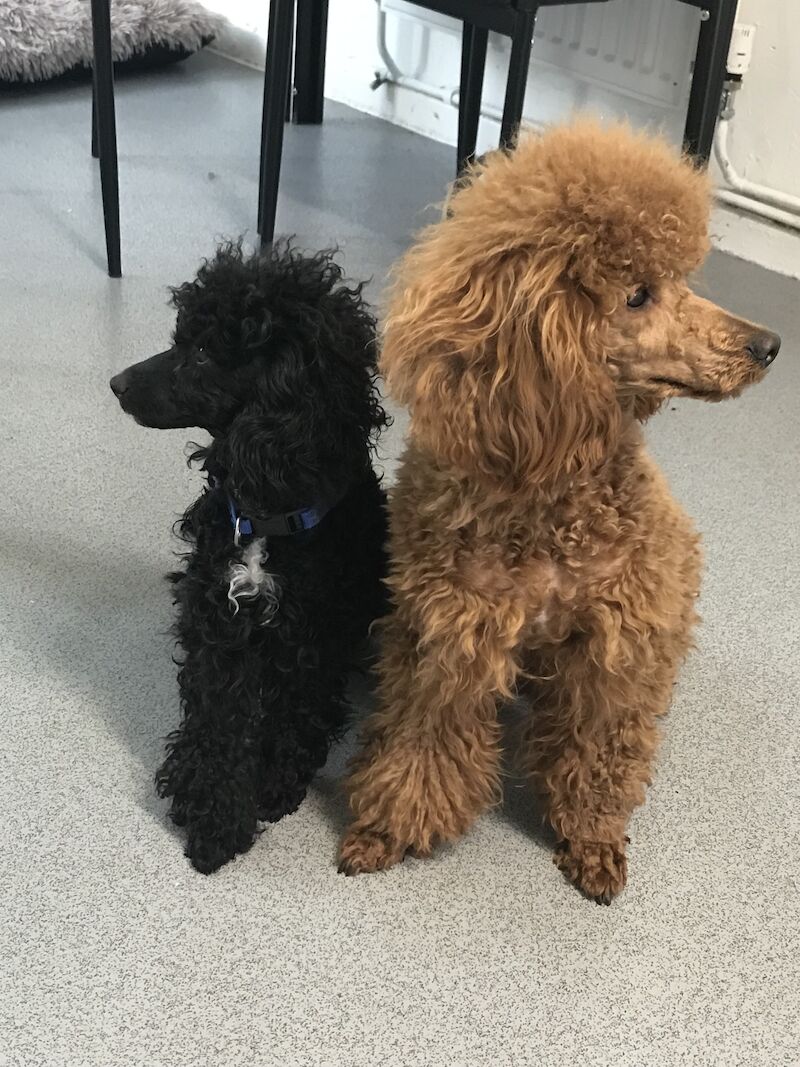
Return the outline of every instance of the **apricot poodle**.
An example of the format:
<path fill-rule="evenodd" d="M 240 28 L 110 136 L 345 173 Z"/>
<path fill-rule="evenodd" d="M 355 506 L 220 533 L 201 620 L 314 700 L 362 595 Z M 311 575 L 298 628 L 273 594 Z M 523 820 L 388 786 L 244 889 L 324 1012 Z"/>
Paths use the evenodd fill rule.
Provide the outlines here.
<path fill-rule="evenodd" d="M 364 747 L 347 782 L 355 820 L 342 846 L 341 869 L 349 875 L 389 867 L 411 850 L 420 856 L 457 837 L 502 794 L 497 704 L 526 686 L 531 700 L 517 756 L 542 796 L 546 814 L 561 841 L 556 860 L 570 879 L 590 897 L 606 903 L 626 884 L 626 824 L 645 793 L 658 740 L 657 718 L 667 710 L 678 667 L 691 646 L 701 567 L 699 538 L 645 449 L 641 424 L 671 396 L 721 400 L 760 380 L 779 349 L 780 338 L 694 295 L 685 280 L 707 254 L 709 179 L 658 139 L 583 122 L 528 139 L 479 163 L 451 199 L 448 216 L 424 232 L 402 262 L 385 329 L 382 368 L 394 398 L 411 406 L 410 438 L 391 503 L 391 590 L 395 608 L 384 627 L 378 710 L 365 726 Z"/>

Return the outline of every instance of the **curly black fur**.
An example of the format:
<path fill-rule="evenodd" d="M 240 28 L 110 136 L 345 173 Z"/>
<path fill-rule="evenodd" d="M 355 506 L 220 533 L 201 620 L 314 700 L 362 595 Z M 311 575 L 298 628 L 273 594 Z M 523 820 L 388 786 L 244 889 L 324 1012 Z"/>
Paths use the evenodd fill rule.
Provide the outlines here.
<path fill-rule="evenodd" d="M 384 609 L 385 502 L 370 461 L 378 434 L 387 423 L 376 385 L 375 323 L 357 287 L 348 287 L 329 252 L 306 257 L 281 244 L 262 256 L 246 257 L 237 243 L 223 247 L 202 266 L 195 280 L 172 291 L 177 314 L 173 347 L 111 379 L 122 407 L 144 424 L 157 427 L 200 426 L 212 433 L 212 444 L 194 455 L 220 477 L 186 512 L 179 530 L 191 547 L 182 570 L 172 575 L 178 614 L 176 633 L 182 652 L 179 675 L 183 720 L 168 740 L 166 760 L 155 777 L 159 794 L 171 798 L 171 818 L 188 833 L 187 853 L 197 870 L 209 873 L 251 846 L 261 821 L 275 821 L 296 809 L 346 720 L 345 684 L 370 623 Z M 275 577 L 278 610 L 267 616 L 259 597 L 230 602 L 229 569 L 243 558 L 235 544 L 228 506 L 229 495 L 243 515 L 255 518 L 338 501 L 316 528 L 297 535 L 267 538 L 264 569 Z"/>

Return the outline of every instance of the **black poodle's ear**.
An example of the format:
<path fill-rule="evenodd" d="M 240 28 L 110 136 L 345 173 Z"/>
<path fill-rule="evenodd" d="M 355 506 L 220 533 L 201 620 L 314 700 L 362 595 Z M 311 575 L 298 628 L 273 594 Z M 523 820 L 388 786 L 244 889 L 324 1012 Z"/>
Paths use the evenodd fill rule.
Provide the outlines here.
<path fill-rule="evenodd" d="M 282 411 L 255 401 L 235 417 L 224 436 L 217 438 L 211 449 L 212 459 L 226 471 L 226 487 L 243 511 L 256 515 L 287 511 L 334 502 L 343 494 L 361 462 L 368 461 L 367 448 L 362 448 L 362 457 L 354 456 L 352 446 L 342 431 L 341 423 L 330 418 L 323 406 L 310 403 L 291 406 Z"/>
<path fill-rule="evenodd" d="M 387 423 L 375 381 L 375 322 L 361 295 L 361 286 L 347 287 L 330 251 L 306 257 L 279 243 L 267 255 L 243 260 L 239 246 L 221 248 L 215 260 L 200 269 L 196 281 L 176 293 L 180 326 L 193 333 L 196 345 L 205 339 L 212 362 L 223 366 L 228 379 L 221 387 L 235 394 L 240 406 L 235 417 L 216 432 L 210 458 L 227 472 L 228 488 L 242 507 L 257 515 L 267 510 L 291 510 L 340 498 L 347 486 L 369 469 L 370 453 L 380 431 Z"/>

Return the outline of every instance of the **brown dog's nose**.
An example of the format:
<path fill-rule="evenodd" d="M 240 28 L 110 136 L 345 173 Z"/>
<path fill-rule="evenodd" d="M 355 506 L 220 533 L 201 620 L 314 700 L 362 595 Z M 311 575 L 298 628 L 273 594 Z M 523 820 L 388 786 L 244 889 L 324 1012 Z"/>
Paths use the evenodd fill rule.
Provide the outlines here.
<path fill-rule="evenodd" d="M 767 367 L 774 361 L 779 351 L 781 343 L 780 336 L 770 331 L 764 330 L 753 335 L 753 336 L 745 347 L 752 358 L 762 366 Z"/>
<path fill-rule="evenodd" d="M 110 381 L 110 387 L 117 398 L 120 398 L 126 390 L 128 386 L 128 379 L 124 371 L 114 376 Z"/>

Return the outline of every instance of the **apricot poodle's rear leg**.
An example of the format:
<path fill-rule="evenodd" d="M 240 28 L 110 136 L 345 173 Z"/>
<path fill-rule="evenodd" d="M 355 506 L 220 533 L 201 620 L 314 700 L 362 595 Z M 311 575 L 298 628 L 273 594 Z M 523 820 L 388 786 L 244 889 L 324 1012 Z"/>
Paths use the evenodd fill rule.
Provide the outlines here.
<path fill-rule="evenodd" d="M 580 889 L 600 903 L 607 903 L 623 889 L 627 879 L 626 828 L 631 813 L 643 802 L 659 737 L 657 719 L 667 708 L 680 658 L 675 641 L 654 642 L 652 660 L 638 668 L 601 660 L 587 638 L 562 648 L 542 672 L 551 679 L 540 687 L 521 756 L 545 798 L 547 816 L 562 841 L 555 862 Z"/>
<path fill-rule="evenodd" d="M 396 614 L 387 623 L 384 635 L 384 657 L 381 665 L 380 710 L 367 722 L 362 749 L 347 784 L 355 820 L 342 845 L 340 870 L 348 874 L 373 871 L 396 864 L 409 849 L 426 856 L 437 841 L 453 840 L 462 835 L 485 808 L 500 798 L 497 696 L 508 692 L 516 672 L 511 653 L 503 638 L 478 624 L 466 654 L 462 643 L 457 640 L 418 652 L 416 638 Z"/>

